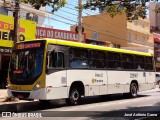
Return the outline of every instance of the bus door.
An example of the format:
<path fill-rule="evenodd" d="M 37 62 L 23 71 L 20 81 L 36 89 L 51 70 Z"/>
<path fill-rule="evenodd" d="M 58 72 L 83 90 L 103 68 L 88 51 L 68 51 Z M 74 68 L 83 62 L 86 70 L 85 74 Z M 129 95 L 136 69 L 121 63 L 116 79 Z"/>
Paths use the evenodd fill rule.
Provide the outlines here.
<path fill-rule="evenodd" d="M 155 81 L 155 72 L 147 71 L 146 74 L 146 84 L 154 83 Z"/>
<path fill-rule="evenodd" d="M 65 65 L 66 67 L 65 60 L 66 62 L 66 57 L 65 57 L 67 53 L 67 47 L 55 45 L 48 45 L 48 52 L 47 56 L 48 60 L 47 67 L 46 86 L 52 86 L 54 88 L 54 92 L 58 92 L 54 94 L 58 95 L 57 96 L 57 98 L 65 98 L 67 95 L 67 78 L 66 69 Z M 56 94 L 58 93 L 60 92 L 60 94 Z"/>
<path fill-rule="evenodd" d="M 154 64 L 153 59 L 152 57 L 147 57 L 145 58 L 145 62 L 146 66 L 145 64 L 146 68 L 146 82 L 148 89 L 152 89 L 153 88 L 156 81 L 155 78 L 154 66 L 153 62 Z"/>

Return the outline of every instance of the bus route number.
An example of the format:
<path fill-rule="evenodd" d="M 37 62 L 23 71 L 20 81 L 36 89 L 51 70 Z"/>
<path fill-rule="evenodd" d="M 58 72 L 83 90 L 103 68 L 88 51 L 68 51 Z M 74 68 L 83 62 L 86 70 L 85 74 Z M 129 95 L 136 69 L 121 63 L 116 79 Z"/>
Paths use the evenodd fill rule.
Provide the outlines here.
<path fill-rule="evenodd" d="M 138 77 L 138 73 L 130 73 L 130 78 L 137 78 Z"/>

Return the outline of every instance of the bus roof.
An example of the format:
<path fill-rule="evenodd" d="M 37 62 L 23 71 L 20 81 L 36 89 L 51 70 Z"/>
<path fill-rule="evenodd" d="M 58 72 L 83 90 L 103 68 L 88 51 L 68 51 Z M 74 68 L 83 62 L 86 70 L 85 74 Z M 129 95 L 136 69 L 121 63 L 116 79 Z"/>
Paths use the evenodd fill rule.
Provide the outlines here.
<path fill-rule="evenodd" d="M 127 50 L 123 49 L 115 48 L 102 46 L 89 44 L 76 42 L 63 40 L 56 39 L 45 38 L 41 39 L 35 39 L 34 41 L 38 40 L 36 41 L 42 40 L 46 40 L 49 45 L 49 43 L 53 44 L 62 45 L 75 47 L 84 48 L 99 50 L 109 51 L 114 52 L 123 53 L 132 54 L 146 56 L 152 56 L 152 54 L 148 53 L 135 51 L 131 50 Z M 34 40 L 26 40 L 28 41 L 24 41 L 27 42 L 32 41 Z"/>

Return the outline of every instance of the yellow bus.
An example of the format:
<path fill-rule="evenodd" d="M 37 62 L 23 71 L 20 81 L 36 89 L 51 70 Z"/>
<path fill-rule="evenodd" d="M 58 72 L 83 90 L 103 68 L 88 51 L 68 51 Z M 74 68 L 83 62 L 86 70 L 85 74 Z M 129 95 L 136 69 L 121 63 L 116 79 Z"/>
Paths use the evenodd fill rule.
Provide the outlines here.
<path fill-rule="evenodd" d="M 27 99 L 37 99 L 42 102 L 44 102 L 55 99 L 66 99 L 66 102 L 72 105 L 80 104 L 81 98 L 87 96 L 104 95 L 120 93 L 133 97 L 136 97 L 138 92 L 155 88 L 155 81 L 154 60 L 152 55 L 148 53 L 134 51 L 114 48 L 94 45 L 75 42 L 62 40 L 52 39 L 38 39 L 40 40 L 24 41 L 26 42 L 17 43 L 16 48 L 13 52 L 11 59 L 9 72 L 8 87 L 8 93 L 9 97 L 15 97 Z"/>

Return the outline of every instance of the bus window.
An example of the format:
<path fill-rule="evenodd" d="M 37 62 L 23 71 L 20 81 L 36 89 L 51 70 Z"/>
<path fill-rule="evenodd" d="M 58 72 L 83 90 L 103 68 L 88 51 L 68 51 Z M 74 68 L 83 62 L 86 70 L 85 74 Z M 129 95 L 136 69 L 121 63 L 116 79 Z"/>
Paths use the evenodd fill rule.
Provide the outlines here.
<path fill-rule="evenodd" d="M 148 71 L 153 71 L 153 62 L 152 57 L 146 57 L 145 60 L 145 69 Z"/>
<path fill-rule="evenodd" d="M 121 54 L 122 68 L 128 70 L 133 70 L 134 69 L 133 56 L 131 55 L 125 54 Z"/>
<path fill-rule="evenodd" d="M 108 69 L 113 69 L 120 70 L 121 68 L 120 54 L 119 53 L 107 52 L 107 59 Z"/>
<path fill-rule="evenodd" d="M 87 50 L 84 49 L 72 48 L 70 50 L 70 57 L 69 55 L 70 59 L 70 67 L 73 68 L 89 68 L 88 59 L 88 54 Z"/>
<path fill-rule="evenodd" d="M 88 53 L 90 53 L 90 61 L 89 59 L 90 68 L 94 69 L 94 68 L 98 69 L 96 68 L 101 69 L 106 68 L 106 62 L 105 57 L 106 59 L 105 54 L 105 52 L 92 50 Z"/>
<path fill-rule="evenodd" d="M 145 69 L 144 58 L 145 57 L 140 56 L 136 56 L 135 54 L 134 58 L 135 68 L 135 70 L 142 71 Z"/>
<path fill-rule="evenodd" d="M 51 68 L 64 68 L 64 53 L 62 52 L 55 52 L 53 51 L 50 53 L 49 60 L 50 58 L 49 63 L 50 61 L 49 66 Z"/>

